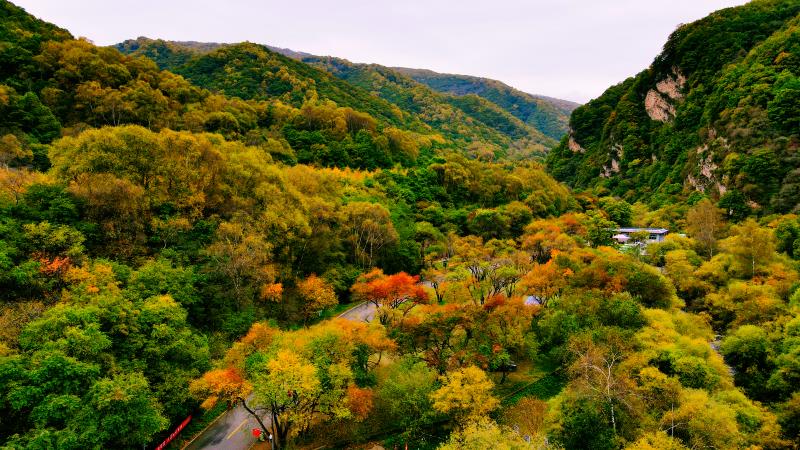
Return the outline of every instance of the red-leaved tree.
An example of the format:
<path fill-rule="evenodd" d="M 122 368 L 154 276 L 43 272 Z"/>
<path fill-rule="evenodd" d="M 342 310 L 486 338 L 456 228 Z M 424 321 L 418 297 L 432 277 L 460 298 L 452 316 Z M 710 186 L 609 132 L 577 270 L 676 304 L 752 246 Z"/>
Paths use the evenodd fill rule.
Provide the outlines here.
<path fill-rule="evenodd" d="M 362 275 L 352 287 L 351 291 L 357 300 L 369 302 L 375 306 L 378 311 L 377 316 L 382 324 L 387 324 L 392 316 L 398 311 L 404 317 L 416 304 L 424 304 L 428 302 L 428 294 L 419 283 L 419 276 L 412 276 L 404 272 L 386 276 L 381 269 L 374 269 L 368 273 Z"/>

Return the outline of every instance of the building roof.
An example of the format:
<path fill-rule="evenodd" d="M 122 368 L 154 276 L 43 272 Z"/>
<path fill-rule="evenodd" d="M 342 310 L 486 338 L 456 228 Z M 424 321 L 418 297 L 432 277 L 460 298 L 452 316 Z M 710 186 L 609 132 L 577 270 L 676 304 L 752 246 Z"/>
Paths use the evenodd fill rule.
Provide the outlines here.
<path fill-rule="evenodd" d="M 642 231 L 651 233 L 652 234 L 668 234 L 669 230 L 662 228 L 618 228 L 615 230 L 619 233 L 629 233 L 642 232 Z"/>
<path fill-rule="evenodd" d="M 533 295 L 525 297 L 525 299 L 524 304 L 529 306 L 534 305 L 541 305 L 541 298 L 537 296 Z"/>

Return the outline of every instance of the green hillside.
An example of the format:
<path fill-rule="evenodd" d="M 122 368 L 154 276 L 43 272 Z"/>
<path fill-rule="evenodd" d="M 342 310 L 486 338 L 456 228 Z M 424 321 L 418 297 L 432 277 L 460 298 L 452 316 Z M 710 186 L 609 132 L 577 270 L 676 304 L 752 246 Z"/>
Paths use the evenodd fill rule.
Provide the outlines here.
<path fill-rule="evenodd" d="M 26 82 L 31 80 L 21 80 L 16 76 L 21 69 L 31 65 L 33 56 L 38 54 L 43 43 L 52 40 L 60 41 L 73 38 L 69 32 L 52 24 L 38 20 L 10 2 L 0 2 L 0 56 L 0 82 L 18 84 Z"/>
<path fill-rule="evenodd" d="M 484 139 L 503 144 L 493 134 L 497 132 L 514 140 L 525 140 L 548 147 L 554 145 L 554 141 L 532 126 L 526 124 L 497 105 L 478 96 L 461 97 L 441 94 L 393 69 L 373 64 L 356 64 L 340 58 L 308 56 L 301 59 L 306 63 L 319 67 L 350 83 L 375 93 L 406 110 L 412 111 L 420 115 L 423 120 L 435 127 L 443 129 L 450 135 L 457 136 L 465 125 L 475 127 Z"/>
<path fill-rule="evenodd" d="M 793 0 L 757 0 L 740 7 L 721 10 L 699 21 L 678 27 L 650 68 L 606 91 L 603 95 L 574 111 L 570 121 L 571 132 L 548 157 L 548 166 L 557 178 L 576 187 L 597 189 L 633 200 L 645 200 L 656 206 L 702 194 L 709 196 L 734 215 L 796 211 L 800 204 L 800 160 L 797 155 L 800 114 L 800 67 L 797 62 L 800 36 L 800 2 Z"/>
<path fill-rule="evenodd" d="M 351 107 L 367 112 L 381 122 L 417 130 L 438 133 L 452 143 L 466 145 L 479 143 L 492 144 L 486 151 L 525 156 L 534 155 L 542 157 L 556 142 L 490 102 L 479 98 L 464 99 L 438 93 L 388 68 L 376 65 L 354 64 L 338 58 L 321 57 L 248 43 L 230 45 L 171 42 L 140 38 L 116 45 L 124 52 L 147 56 L 155 61 L 160 67 L 169 69 L 206 88 L 247 99 L 264 99 L 275 98 L 299 107 L 312 90 L 319 98 L 335 101 L 337 105 Z"/>
<path fill-rule="evenodd" d="M 195 84 L 208 89 L 244 99 L 261 100 L 276 99 L 299 108 L 313 92 L 321 99 L 332 100 L 340 107 L 351 107 L 370 114 L 381 121 L 397 125 L 413 125 L 413 118 L 407 118 L 390 103 L 374 97 L 365 91 L 357 89 L 323 71 L 272 51 L 262 45 L 247 43 L 207 48 L 211 51 L 203 51 L 195 46 L 187 47 L 155 40 L 155 45 L 163 46 L 156 59 L 163 67 L 183 76 Z M 137 52 L 146 55 L 158 51 L 149 49 L 149 45 L 140 46 Z"/>
<path fill-rule="evenodd" d="M 152 449 L 174 437 L 169 449 L 220 442 L 229 450 L 326 448 L 687 450 L 691 449 L 796 450 L 800 437 L 800 222 L 797 213 L 747 218 L 747 213 L 796 210 L 798 184 L 787 182 L 798 170 L 800 1 L 757 1 L 680 28 L 651 68 L 572 112 L 572 128 L 549 161 L 549 170 L 580 188 L 572 191 L 536 160 L 554 142 L 508 109 L 474 92 L 442 93 L 393 69 L 255 45 L 138 40 L 101 48 L 0 0 L 0 365 L 0 448 L 12 450 Z"/>
<path fill-rule="evenodd" d="M 194 57 L 217 49 L 226 45 L 215 43 L 204 43 L 187 41 L 179 42 L 169 42 L 161 40 L 155 40 L 144 37 L 140 37 L 136 39 L 130 39 L 113 46 L 122 53 L 127 54 L 135 53 L 152 60 L 157 64 L 159 68 L 167 70 L 184 64 Z"/>
<path fill-rule="evenodd" d="M 443 74 L 423 69 L 395 68 L 399 72 L 440 92 L 444 92 L 459 96 L 474 94 L 483 98 L 501 107 L 525 123 L 541 131 L 547 136 L 558 140 L 566 133 L 570 113 L 579 105 L 569 101 L 534 95 L 522 92 L 496 80 L 463 75 Z"/>
<path fill-rule="evenodd" d="M 98 47 L 85 40 L 73 40 L 63 33 L 55 33 L 52 40 L 29 33 L 9 34 L 8 48 L 19 48 L 18 64 L 0 80 L 2 93 L 0 108 L 6 120 L 0 124 L 0 131 L 11 132 L 24 148 L 23 153 L 34 152 L 42 165 L 41 146 L 58 137 L 61 126 L 64 133 L 76 133 L 86 128 L 108 125 L 137 124 L 156 130 L 165 128 L 220 133 L 227 138 L 261 146 L 272 156 L 283 161 L 371 169 L 399 164 L 411 165 L 421 151 L 432 151 L 435 146 L 457 147 L 413 115 L 405 113 L 396 106 L 317 69 L 252 44 L 224 47 L 211 54 L 196 55 L 188 58 L 182 53 L 161 53 L 173 61 L 189 59 L 198 63 L 186 71 L 189 77 L 213 88 L 212 92 L 175 73 L 160 69 L 152 60 L 139 56 L 122 54 L 116 48 Z M 237 67 L 236 75 L 218 76 L 228 62 Z M 33 30 L 58 30 L 31 21 Z M 498 155 L 506 149 L 497 147 Z"/>

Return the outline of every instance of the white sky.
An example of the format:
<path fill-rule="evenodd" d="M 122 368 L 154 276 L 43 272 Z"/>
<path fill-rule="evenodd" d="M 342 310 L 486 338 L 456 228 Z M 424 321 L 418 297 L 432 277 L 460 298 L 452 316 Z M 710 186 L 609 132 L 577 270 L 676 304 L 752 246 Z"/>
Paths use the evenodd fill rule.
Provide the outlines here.
<path fill-rule="evenodd" d="M 257 42 L 320 55 L 332 55 L 358 62 L 431 69 L 439 72 L 467 74 L 497 79 L 525 91 L 582 102 L 598 96 L 608 87 L 646 68 L 657 54 L 668 36 L 678 24 L 696 20 L 717 9 L 747 3 L 743 0 L 394 0 L 140 0 L 126 2 L 110 0 L 11 0 L 33 14 L 67 29 L 77 36 L 87 37 L 99 45 L 108 45 L 140 36 L 173 40 L 191 40 L 207 42 Z"/>

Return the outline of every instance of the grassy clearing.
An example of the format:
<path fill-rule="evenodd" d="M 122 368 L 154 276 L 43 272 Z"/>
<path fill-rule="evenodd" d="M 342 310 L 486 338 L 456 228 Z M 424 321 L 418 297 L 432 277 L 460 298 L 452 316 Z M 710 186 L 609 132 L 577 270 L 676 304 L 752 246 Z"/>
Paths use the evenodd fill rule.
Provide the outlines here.
<path fill-rule="evenodd" d="M 498 384 L 502 374 L 493 374 L 492 376 L 496 384 L 495 393 L 502 401 L 504 405 L 513 405 L 523 397 L 532 396 L 545 400 L 557 395 L 566 384 L 566 380 L 558 370 L 559 366 L 556 361 L 541 354 L 534 362 L 526 361 L 519 364 L 517 372 L 511 373 L 504 384 Z"/>
<path fill-rule="evenodd" d="M 552 372 L 511 395 L 503 400 L 504 405 L 512 405 L 518 402 L 521 398 L 530 396 L 545 400 L 549 399 L 560 393 L 565 386 L 567 381 L 561 372 Z"/>

